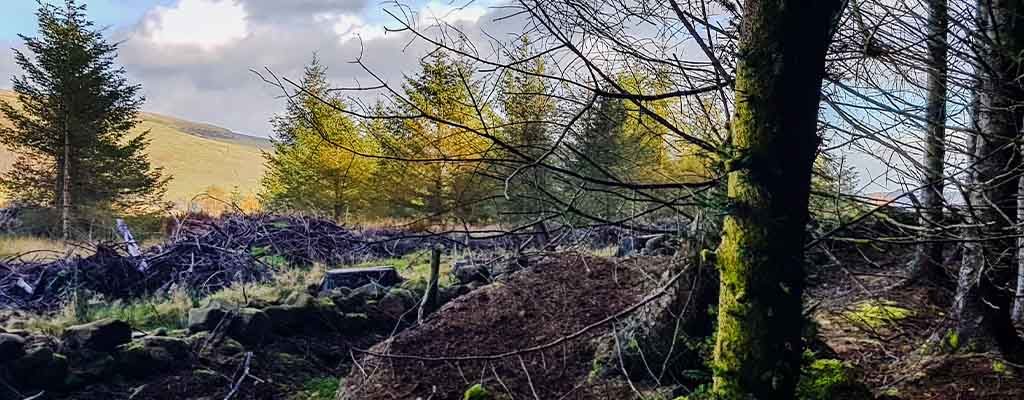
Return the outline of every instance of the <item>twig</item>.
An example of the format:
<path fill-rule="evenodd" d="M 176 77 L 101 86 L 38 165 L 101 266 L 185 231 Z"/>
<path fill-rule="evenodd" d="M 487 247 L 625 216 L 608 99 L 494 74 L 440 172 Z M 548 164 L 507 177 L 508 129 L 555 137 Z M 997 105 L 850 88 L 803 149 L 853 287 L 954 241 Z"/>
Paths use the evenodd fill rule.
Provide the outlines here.
<path fill-rule="evenodd" d="M 231 391 L 227 395 L 224 400 L 229 400 L 235 396 L 244 380 L 250 376 L 250 364 L 253 353 L 251 352 L 246 352 L 241 376 L 239 377 L 233 385 Z"/>

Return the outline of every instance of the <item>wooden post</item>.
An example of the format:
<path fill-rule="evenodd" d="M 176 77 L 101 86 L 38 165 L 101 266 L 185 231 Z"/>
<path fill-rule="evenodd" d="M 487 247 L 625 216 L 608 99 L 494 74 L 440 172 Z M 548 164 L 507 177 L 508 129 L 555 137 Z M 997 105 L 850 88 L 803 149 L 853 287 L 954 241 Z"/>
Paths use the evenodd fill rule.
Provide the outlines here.
<path fill-rule="evenodd" d="M 417 321 L 422 324 L 425 315 L 436 310 L 438 301 L 438 288 L 440 265 L 441 249 L 438 247 L 433 247 L 431 253 L 429 281 L 419 308 Z"/>
<path fill-rule="evenodd" d="M 123 219 L 116 219 L 116 228 L 121 235 L 127 247 L 129 255 L 138 260 L 137 269 L 141 272 L 145 272 L 149 265 L 146 263 L 145 259 L 141 259 L 141 250 Z"/>
<path fill-rule="evenodd" d="M 534 224 L 534 239 L 536 243 L 537 248 L 543 250 L 547 250 L 549 240 L 549 234 L 544 222 L 540 221 Z"/>

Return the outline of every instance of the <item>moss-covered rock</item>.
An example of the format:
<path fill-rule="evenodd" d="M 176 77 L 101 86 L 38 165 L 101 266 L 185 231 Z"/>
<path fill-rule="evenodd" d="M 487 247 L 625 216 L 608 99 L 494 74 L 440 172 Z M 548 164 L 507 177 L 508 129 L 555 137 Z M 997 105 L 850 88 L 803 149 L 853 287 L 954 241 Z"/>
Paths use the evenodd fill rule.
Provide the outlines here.
<path fill-rule="evenodd" d="M 25 354 L 25 339 L 22 337 L 17 335 L 6 333 L 0 333 L 0 364 L 2 364 L 20 357 Z"/>
<path fill-rule="evenodd" d="M 387 288 L 374 283 L 370 283 L 351 290 L 343 289 L 335 291 L 329 296 L 333 303 L 340 311 L 348 313 L 355 312 L 364 312 L 368 302 L 376 301 L 382 299 L 388 292 Z"/>
<path fill-rule="evenodd" d="M 263 310 L 269 320 L 273 332 L 284 335 L 301 332 L 304 325 L 304 321 L 308 316 L 307 308 L 290 305 L 277 305 L 268 307 Z"/>
<path fill-rule="evenodd" d="M 123 321 L 110 319 L 104 319 L 99 321 L 68 327 L 64 332 L 62 338 L 62 347 L 68 351 L 83 349 L 105 352 L 112 352 L 119 346 L 130 342 L 132 338 L 132 330 L 129 324 Z"/>
<path fill-rule="evenodd" d="M 88 350 L 84 350 L 72 355 L 72 366 L 70 374 L 66 382 L 69 387 L 82 387 L 95 383 L 109 381 L 118 373 L 117 361 L 109 352 L 99 352 Z"/>
<path fill-rule="evenodd" d="M 191 347 L 185 340 L 167 337 L 147 337 L 119 347 L 118 360 L 119 371 L 124 375 L 136 378 L 141 378 L 190 364 L 191 356 Z"/>
<path fill-rule="evenodd" d="M 855 369 L 842 361 L 834 359 L 818 359 L 811 362 L 804 367 L 797 389 L 798 398 L 802 400 L 868 400 L 873 399 L 870 390 L 862 383 L 858 381 L 858 375 Z"/>
<path fill-rule="evenodd" d="M 208 331 L 212 331 L 223 326 L 225 329 L 230 321 L 226 319 L 234 312 L 236 308 L 220 301 L 212 301 L 204 307 L 194 308 L 188 311 L 188 330 L 193 333 Z"/>
<path fill-rule="evenodd" d="M 271 322 L 267 315 L 259 309 L 246 307 L 237 308 L 219 301 L 212 301 L 207 306 L 193 309 L 189 311 L 188 324 L 189 331 L 194 333 L 208 331 L 225 331 L 233 338 L 246 345 L 253 346 L 262 343 L 271 331 Z"/>
<path fill-rule="evenodd" d="M 17 386 L 25 388 L 42 389 L 53 389 L 61 387 L 68 375 L 69 369 L 68 361 L 65 356 L 54 353 L 50 347 L 40 346 L 29 349 L 25 355 L 12 363 L 10 369 Z"/>
<path fill-rule="evenodd" d="M 396 322 L 402 319 L 415 318 L 415 313 L 410 311 L 418 305 L 418 300 L 412 292 L 408 290 L 399 288 L 393 288 L 382 298 L 376 302 L 367 303 L 366 313 L 371 321 L 378 323 L 391 323 Z"/>
<path fill-rule="evenodd" d="M 488 400 L 492 399 L 492 397 L 487 389 L 483 385 L 479 384 L 476 384 L 467 389 L 465 393 L 464 392 L 463 400 Z"/>
<path fill-rule="evenodd" d="M 226 358 L 231 358 L 243 353 L 245 350 L 243 345 L 237 341 L 229 337 L 222 335 L 214 335 L 209 332 L 199 332 L 186 339 L 195 354 L 201 357 L 217 359 Z"/>

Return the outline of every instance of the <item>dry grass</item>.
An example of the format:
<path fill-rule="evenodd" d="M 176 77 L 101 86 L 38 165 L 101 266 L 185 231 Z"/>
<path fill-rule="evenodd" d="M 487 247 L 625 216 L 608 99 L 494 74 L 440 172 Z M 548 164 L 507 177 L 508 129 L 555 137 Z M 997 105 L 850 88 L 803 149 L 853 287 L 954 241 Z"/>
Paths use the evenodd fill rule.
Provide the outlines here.
<path fill-rule="evenodd" d="M 217 186 L 227 191 L 237 187 L 241 195 L 255 193 L 265 168 L 261 150 L 269 147 L 267 142 L 254 138 L 234 134 L 222 128 L 149 113 L 141 113 L 142 122 L 135 132 L 151 131 L 149 136 L 152 142 L 147 151 L 154 166 L 164 168 L 164 173 L 173 177 L 169 184 L 166 199 L 182 207 L 194 196 L 202 193 L 212 186 Z M 0 174 L 9 171 L 15 155 L 0 145 Z M 11 102 L 15 100 L 13 92 L 0 90 L 0 100 Z M 0 117 L 0 126 L 8 123 Z"/>
<path fill-rule="evenodd" d="M 183 290 L 175 290 L 169 295 L 126 302 L 120 300 L 109 302 L 96 298 L 83 299 L 82 301 L 70 301 L 60 310 L 54 314 L 33 316 L 25 322 L 24 329 L 58 337 L 68 326 L 110 318 L 127 322 L 135 329 L 146 331 L 158 328 L 179 329 L 187 327 L 188 311 L 198 303 Z"/>
<path fill-rule="evenodd" d="M 89 252 L 87 246 L 50 239 L 31 236 L 0 236 L 0 257 L 9 257 L 21 255 L 24 260 L 45 260 L 61 258 L 71 255 L 85 255 Z"/>

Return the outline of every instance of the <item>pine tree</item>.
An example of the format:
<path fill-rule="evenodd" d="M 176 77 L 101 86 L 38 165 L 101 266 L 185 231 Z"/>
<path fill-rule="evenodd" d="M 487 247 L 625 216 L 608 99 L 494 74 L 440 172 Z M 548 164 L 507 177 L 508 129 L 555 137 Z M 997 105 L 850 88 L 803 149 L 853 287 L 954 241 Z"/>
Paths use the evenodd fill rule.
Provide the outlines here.
<path fill-rule="evenodd" d="M 957 281 L 957 288 L 950 315 L 956 324 L 954 332 L 962 343 L 971 343 L 980 347 L 997 347 L 1011 363 L 1024 363 L 1024 341 L 1016 332 L 1012 319 L 1013 291 L 1006 289 L 1016 283 L 1014 260 L 1017 253 L 1015 233 L 1018 187 L 1017 178 L 1006 178 L 1020 173 L 1021 155 L 1017 146 L 1021 138 L 1020 125 L 1024 112 L 1015 106 L 1024 102 L 1024 94 L 1018 78 L 1023 62 L 1019 56 L 1024 50 L 1024 0 L 1002 0 L 986 4 L 978 3 L 978 30 L 986 40 L 980 41 L 977 55 L 986 67 L 979 73 L 973 114 L 978 132 L 974 134 L 968 183 L 969 192 L 966 201 L 969 211 L 970 221 L 963 259 Z"/>
<path fill-rule="evenodd" d="M 300 90 L 290 101 L 285 113 L 272 119 L 275 135 L 274 152 L 265 154 L 268 170 L 262 181 L 261 197 L 269 209 L 302 211 L 326 214 L 338 219 L 348 214 L 362 214 L 369 205 L 372 190 L 368 180 L 377 166 L 374 160 L 355 153 L 373 153 L 369 147 L 372 143 L 344 113 L 346 106 L 342 99 L 331 93 L 326 68 L 315 55 L 312 62 L 306 67 Z"/>
<path fill-rule="evenodd" d="M 511 56 L 517 61 L 515 68 L 506 71 L 499 88 L 504 121 L 502 133 L 503 138 L 514 150 L 504 150 L 504 158 L 517 161 L 497 174 L 498 178 L 509 178 L 502 193 L 508 196 L 508 200 L 501 212 L 509 216 L 508 220 L 517 223 L 523 223 L 540 218 L 546 206 L 544 189 L 549 185 L 549 175 L 544 167 L 535 164 L 548 153 L 553 143 L 549 135 L 547 123 L 555 110 L 555 103 L 547 83 L 543 78 L 545 71 L 544 59 L 531 54 L 529 38 L 524 34 Z M 556 157 L 548 157 L 545 163 L 552 163 Z"/>
<path fill-rule="evenodd" d="M 575 136 L 571 149 L 571 163 L 575 171 L 585 177 L 603 181 L 623 180 L 632 173 L 627 155 L 631 149 L 625 135 L 626 109 L 622 100 L 608 97 L 600 97 L 593 108 L 584 115 L 580 129 Z M 588 215 L 606 219 L 613 219 L 619 212 L 619 208 L 622 203 L 621 197 L 615 195 L 619 190 L 595 183 L 587 182 L 585 186 L 589 189 L 586 198 L 579 200 L 579 209 Z"/>
<path fill-rule="evenodd" d="M 393 118 L 383 126 L 383 133 L 377 135 L 381 151 L 392 159 L 382 163 L 377 180 L 396 216 L 411 216 L 427 218 L 434 222 L 442 222 L 450 216 L 465 222 L 483 219 L 489 211 L 482 201 L 495 192 L 495 181 L 482 174 L 487 167 L 481 160 L 493 153 L 493 147 L 489 141 L 472 130 L 482 129 L 485 121 L 493 120 L 493 113 L 483 104 L 474 104 L 474 99 L 480 100 L 479 89 L 472 79 L 471 65 L 440 50 L 421 61 L 421 72 L 404 83 L 404 97 L 392 99 L 391 105 L 380 111 L 386 115 L 403 115 L 411 118 Z"/>
<path fill-rule="evenodd" d="M 124 69 L 115 64 L 117 45 L 109 43 L 87 18 L 85 5 L 78 5 L 75 0 L 66 0 L 62 6 L 43 4 L 37 12 L 39 37 L 20 36 L 30 54 L 14 50 L 15 61 L 25 73 L 13 79 L 13 89 L 17 93 L 18 105 L 0 102 L 0 110 L 12 124 L 0 130 L 0 140 L 18 155 L 14 168 L 0 179 L 0 187 L 12 198 L 22 203 L 55 207 L 61 211 L 61 235 L 69 237 L 72 219 L 97 210 L 130 209 L 148 205 L 163 195 L 167 181 L 159 168 L 152 168 L 145 151 L 149 141 L 147 134 L 133 135 L 129 132 L 139 124 L 138 113 L 143 100 L 138 94 L 141 87 L 127 82 Z"/>

